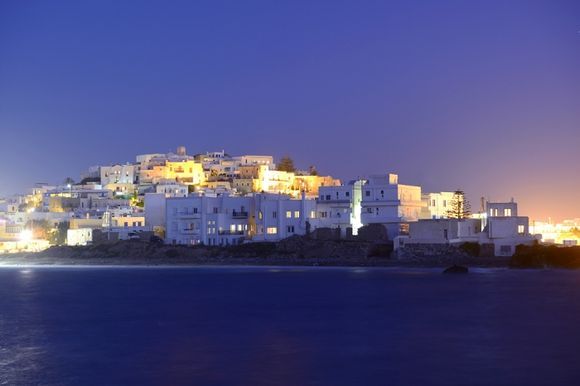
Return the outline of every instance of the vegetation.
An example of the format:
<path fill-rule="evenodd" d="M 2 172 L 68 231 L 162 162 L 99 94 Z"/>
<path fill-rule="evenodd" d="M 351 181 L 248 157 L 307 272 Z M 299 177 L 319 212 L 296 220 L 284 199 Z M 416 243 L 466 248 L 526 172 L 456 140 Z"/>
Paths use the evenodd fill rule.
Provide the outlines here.
<path fill-rule="evenodd" d="M 144 202 L 143 198 L 138 196 L 138 192 L 136 191 L 134 191 L 132 196 L 131 197 L 130 201 L 130 205 L 134 207 L 138 207 L 143 208 L 144 206 Z"/>
<path fill-rule="evenodd" d="M 516 251 L 510 262 L 510 266 L 516 268 L 543 268 L 547 267 L 556 268 L 580 268 L 580 246 L 576 247 L 561 247 L 553 245 L 548 246 L 540 245 L 526 246 L 520 245 L 516 247 Z"/>
<path fill-rule="evenodd" d="M 62 182 L 66 185 L 74 185 L 75 183 L 74 179 L 70 178 L 72 177 L 68 177 Z"/>
<path fill-rule="evenodd" d="M 49 221 L 45 220 L 30 220 L 25 224 L 25 228 L 31 230 L 33 235 L 33 239 L 39 239 L 50 240 L 55 230 L 53 226 Z"/>
<path fill-rule="evenodd" d="M 285 156 L 280 159 L 280 160 L 277 166 L 277 170 L 280 171 L 293 172 L 297 171 L 294 165 L 294 161 L 289 156 Z"/>
<path fill-rule="evenodd" d="M 66 222 L 62 222 L 58 223 L 57 227 L 51 232 L 48 239 L 51 245 L 63 245 L 66 243 L 67 231 L 70 227 L 70 222 L 68 221 L 64 221 Z"/>
<path fill-rule="evenodd" d="M 480 255 L 481 250 L 481 246 L 479 243 L 475 242 L 466 242 L 460 245 L 460 249 L 470 255 L 475 257 L 479 257 Z"/>
<path fill-rule="evenodd" d="M 309 175 L 313 176 L 317 176 L 318 174 L 318 172 L 315 166 L 311 165 L 310 167 L 309 165 Z"/>
<path fill-rule="evenodd" d="M 455 219 L 465 219 L 471 217 L 470 204 L 465 197 L 464 191 L 458 189 L 454 193 L 453 197 L 450 203 L 450 208 L 446 213 L 448 218 Z"/>

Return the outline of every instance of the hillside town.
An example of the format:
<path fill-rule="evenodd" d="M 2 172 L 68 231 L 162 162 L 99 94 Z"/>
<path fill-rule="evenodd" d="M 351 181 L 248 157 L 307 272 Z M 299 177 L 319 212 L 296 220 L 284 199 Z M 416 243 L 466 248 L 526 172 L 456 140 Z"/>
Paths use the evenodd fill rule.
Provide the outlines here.
<path fill-rule="evenodd" d="M 419 185 L 400 184 L 398 174 L 388 173 L 347 181 L 319 174 L 313 166 L 299 171 L 288 156 L 276 163 L 269 155 L 250 155 L 232 156 L 223 151 L 188 155 L 185 147 L 179 146 L 174 153 L 137 155 L 134 162 L 89 167 L 76 182 L 71 177 L 58 185 L 39 183 L 24 194 L 0 200 L 0 253 L 41 251 L 52 245 L 86 245 L 132 239 L 159 240 L 167 244 L 225 246 L 258 241 L 279 241 L 294 235 L 304 235 L 324 229 L 337 239 L 354 239 L 362 227 L 379 224 L 396 251 L 419 247 L 474 243 L 487 246 L 495 256 L 511 256 L 519 244 L 531 244 L 543 238 L 531 231 L 528 217 L 519 214 L 517 203 L 512 199 L 505 202 L 489 202 L 482 199 L 479 210 L 472 212 L 462 191 L 426 192 Z M 580 224 L 570 224 L 570 237 L 559 242 L 569 245 L 577 244 L 578 234 L 572 233 Z"/>

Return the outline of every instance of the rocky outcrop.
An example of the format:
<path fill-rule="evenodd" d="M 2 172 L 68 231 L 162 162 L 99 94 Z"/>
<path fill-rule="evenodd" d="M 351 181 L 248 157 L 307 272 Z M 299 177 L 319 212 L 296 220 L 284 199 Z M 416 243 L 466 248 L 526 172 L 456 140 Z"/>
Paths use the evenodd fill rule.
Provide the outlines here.
<path fill-rule="evenodd" d="M 447 268 L 442 272 L 445 274 L 465 274 L 469 271 L 467 267 L 454 264 L 454 265 L 451 266 Z"/>

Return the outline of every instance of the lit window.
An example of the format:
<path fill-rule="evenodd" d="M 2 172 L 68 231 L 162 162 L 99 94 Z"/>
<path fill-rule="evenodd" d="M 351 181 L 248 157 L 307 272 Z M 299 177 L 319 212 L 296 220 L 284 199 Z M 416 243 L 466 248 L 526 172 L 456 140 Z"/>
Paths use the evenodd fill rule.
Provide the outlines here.
<path fill-rule="evenodd" d="M 300 212 L 298 211 L 294 211 L 294 218 L 300 218 Z"/>
<path fill-rule="evenodd" d="M 316 218 L 316 212 L 314 211 L 310 211 L 310 218 Z"/>
<path fill-rule="evenodd" d="M 259 219 L 261 220 L 263 218 L 263 214 L 262 211 L 259 211 L 258 216 Z"/>
<path fill-rule="evenodd" d="M 277 227 L 267 227 L 267 234 L 277 234 Z"/>
<path fill-rule="evenodd" d="M 292 213 L 290 212 L 292 211 L 286 211 L 286 218 L 291 218 Z"/>
<path fill-rule="evenodd" d="M 525 232 L 525 226 L 523 225 L 518 225 L 518 234 L 523 235 Z"/>

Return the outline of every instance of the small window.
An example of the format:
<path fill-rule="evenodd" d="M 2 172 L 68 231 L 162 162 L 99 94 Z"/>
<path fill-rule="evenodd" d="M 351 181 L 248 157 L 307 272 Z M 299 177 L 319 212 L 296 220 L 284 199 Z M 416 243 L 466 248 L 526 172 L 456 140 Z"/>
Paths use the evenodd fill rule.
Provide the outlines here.
<path fill-rule="evenodd" d="M 277 211 L 273 211 L 272 213 L 272 217 L 275 218 L 277 218 Z"/>
<path fill-rule="evenodd" d="M 300 211 L 294 211 L 294 218 L 300 218 Z"/>
<path fill-rule="evenodd" d="M 286 218 L 291 218 L 292 216 L 292 212 L 290 211 L 286 211 Z"/>
<path fill-rule="evenodd" d="M 277 234 L 277 227 L 267 227 L 267 234 Z"/>
<path fill-rule="evenodd" d="M 350 196 L 350 192 L 347 191 L 345 194 L 347 198 L 348 197 Z"/>
<path fill-rule="evenodd" d="M 513 214 L 512 213 L 511 208 L 505 208 L 504 211 L 504 216 L 509 217 Z"/>
<path fill-rule="evenodd" d="M 287 226 L 287 233 L 294 233 L 294 226 Z"/>
<path fill-rule="evenodd" d="M 366 190 L 368 191 L 365 191 L 365 193 L 366 197 L 370 197 L 370 191 Z"/>
<path fill-rule="evenodd" d="M 525 226 L 523 225 L 518 225 L 518 234 L 523 235 L 525 232 Z"/>

